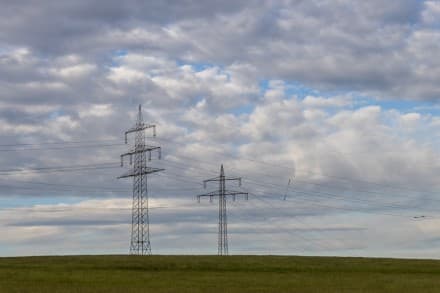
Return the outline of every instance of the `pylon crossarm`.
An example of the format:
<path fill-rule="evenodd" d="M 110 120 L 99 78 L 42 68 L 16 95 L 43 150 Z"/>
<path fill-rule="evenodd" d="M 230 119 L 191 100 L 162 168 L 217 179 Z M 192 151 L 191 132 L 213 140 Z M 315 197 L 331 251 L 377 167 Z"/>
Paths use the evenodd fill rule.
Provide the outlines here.
<path fill-rule="evenodd" d="M 149 154 L 148 159 L 151 160 L 151 152 L 155 150 L 159 151 L 158 152 L 158 159 L 161 159 L 161 147 L 151 146 L 138 146 L 138 148 L 134 150 L 132 150 L 126 153 L 120 155 L 121 161 L 121 167 L 123 166 L 124 162 L 124 157 L 129 156 L 130 160 L 130 166 L 132 163 L 132 159 L 133 155 L 139 154 L 141 153 L 148 152 Z"/>
<path fill-rule="evenodd" d="M 213 198 L 213 197 L 218 196 L 219 196 L 221 195 L 217 192 L 219 191 L 212 191 L 214 192 L 210 192 L 205 194 L 197 195 L 196 197 L 198 202 L 200 203 L 200 198 L 203 197 L 209 197 L 211 203 Z"/>
<path fill-rule="evenodd" d="M 206 187 L 206 183 L 211 182 L 218 182 L 222 180 L 229 181 L 227 180 L 232 181 L 239 181 L 239 185 L 241 185 L 241 178 L 237 177 L 238 178 L 233 178 L 223 177 L 223 178 L 219 176 L 217 177 L 216 177 L 209 179 L 203 181 L 204 187 L 205 189 Z"/>
<path fill-rule="evenodd" d="M 202 181 L 204 182 L 219 181 L 221 180 L 222 178 L 218 176 L 219 177 L 216 177 Z M 226 180 L 241 180 L 241 177 L 225 177 L 222 179 Z"/>
<path fill-rule="evenodd" d="M 211 178 L 203 181 L 204 188 L 206 188 L 206 183 L 211 182 L 217 182 L 221 180 L 221 178 L 219 177 L 213 177 L 215 178 Z"/>
<path fill-rule="evenodd" d="M 116 178 L 120 179 L 123 178 L 132 177 L 140 175 L 149 174 L 157 172 L 164 171 L 164 169 L 149 167 L 145 167 L 147 168 L 144 168 L 140 171 L 131 170 Z"/>
<path fill-rule="evenodd" d="M 214 191 L 212 192 L 211 192 L 203 194 L 197 195 L 197 198 L 204 197 L 218 196 L 220 195 L 218 191 Z"/>
<path fill-rule="evenodd" d="M 247 192 L 231 191 L 225 191 L 224 195 L 226 196 L 231 195 L 235 195 L 233 196 L 240 195 L 245 195 L 247 198 L 248 194 Z"/>
<path fill-rule="evenodd" d="M 127 134 L 135 132 L 144 130 L 150 128 L 155 128 L 155 125 L 151 124 L 142 123 L 139 125 L 137 125 L 133 127 L 126 131 L 125 130 L 125 134 Z"/>
<path fill-rule="evenodd" d="M 247 201 L 248 199 L 248 194 L 247 192 L 233 191 L 225 191 L 224 196 L 232 196 L 234 201 L 235 201 L 236 196 L 243 195 Z M 203 197 L 209 197 L 211 202 L 213 197 L 221 196 L 221 195 L 218 191 L 215 191 L 204 194 L 198 195 L 197 196 L 197 201 L 200 202 L 200 199 Z"/>
<path fill-rule="evenodd" d="M 233 191 L 225 191 L 224 195 L 226 196 L 231 195 L 246 195 L 247 197 L 248 193 L 247 192 Z M 220 196 L 220 193 L 217 191 L 213 191 L 208 193 L 197 195 L 198 198 L 202 197 L 219 196 Z"/>
<path fill-rule="evenodd" d="M 140 122 L 140 123 L 126 131 L 124 134 L 125 138 L 125 143 L 128 144 L 127 135 L 131 133 L 136 132 L 142 131 L 149 128 L 153 128 L 153 137 L 157 136 L 156 135 L 156 126 L 152 124 L 148 124 Z"/>
<path fill-rule="evenodd" d="M 225 180 L 236 180 L 241 181 L 241 177 L 234 177 L 236 178 L 229 177 L 231 178 L 225 177 Z"/>
<path fill-rule="evenodd" d="M 138 153 L 147 152 L 155 150 L 160 150 L 161 148 L 162 147 L 152 146 L 147 146 L 147 145 L 138 149 L 129 151 L 129 152 L 121 154 L 121 157 L 137 154 Z"/>
<path fill-rule="evenodd" d="M 225 196 L 232 196 L 232 200 L 235 201 L 237 196 L 243 195 L 246 201 L 247 199 L 248 201 L 248 193 L 244 192 L 238 192 L 226 191 L 225 194 Z"/>
<path fill-rule="evenodd" d="M 138 146 L 138 147 L 127 152 L 122 154 L 123 155 L 133 154 L 142 152 L 156 150 L 161 148 L 160 146 L 144 145 L 142 146 Z"/>
<path fill-rule="evenodd" d="M 241 186 L 241 179 L 242 181 L 241 177 L 231 178 L 225 177 L 224 180 L 226 181 L 230 180 L 228 181 L 239 181 L 239 186 Z"/>

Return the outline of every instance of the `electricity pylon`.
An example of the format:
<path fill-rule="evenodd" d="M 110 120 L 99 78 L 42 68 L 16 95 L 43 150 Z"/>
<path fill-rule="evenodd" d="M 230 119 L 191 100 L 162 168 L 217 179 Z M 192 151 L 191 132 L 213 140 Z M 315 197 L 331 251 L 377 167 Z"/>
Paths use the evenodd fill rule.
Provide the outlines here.
<path fill-rule="evenodd" d="M 141 105 L 139 105 L 137 120 L 136 125 L 125 132 L 125 143 L 128 143 L 127 135 L 131 133 L 135 133 L 135 143 L 134 148 L 128 152 L 121 155 L 121 168 L 124 162 L 124 157 L 128 157 L 133 168 L 126 173 L 117 178 L 122 178 L 133 177 L 133 192 L 132 215 L 131 237 L 130 248 L 130 254 L 137 255 L 151 255 L 151 248 L 149 230 L 149 213 L 148 198 L 147 175 L 156 172 L 163 171 L 164 169 L 155 168 L 147 166 L 147 153 L 148 155 L 148 161 L 151 161 L 151 154 L 154 150 L 158 152 L 158 158 L 161 159 L 161 148 L 156 146 L 150 146 L 145 144 L 145 130 L 152 128 L 154 137 L 156 133 L 155 125 L 144 123 L 142 115 Z"/>
<path fill-rule="evenodd" d="M 212 198 L 217 196 L 219 199 L 219 212 L 218 235 L 218 255 L 228 255 L 228 247 L 227 224 L 227 205 L 226 207 L 227 200 L 227 196 L 232 196 L 234 202 L 237 195 L 244 195 L 246 200 L 248 199 L 248 193 L 236 191 L 230 191 L 226 190 L 226 181 L 238 181 L 241 187 L 241 178 L 231 178 L 225 177 L 223 165 L 221 165 L 220 176 L 203 181 L 204 185 L 204 188 L 206 188 L 206 182 L 219 182 L 219 189 L 220 190 L 196 196 L 199 203 L 201 197 L 209 197 L 212 203 Z"/>

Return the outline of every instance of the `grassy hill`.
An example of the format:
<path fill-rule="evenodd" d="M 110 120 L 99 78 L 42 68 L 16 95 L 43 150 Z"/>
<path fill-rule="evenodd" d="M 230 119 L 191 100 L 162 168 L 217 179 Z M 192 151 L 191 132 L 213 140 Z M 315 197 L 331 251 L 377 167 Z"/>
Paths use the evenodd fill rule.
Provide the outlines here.
<path fill-rule="evenodd" d="M 125 256 L 63 256 L 61 257 L 42 257 L 0 258 L 0 292 L 175 292 L 321 292 L 440 292 L 440 261 L 428 260 L 376 259 L 358 258 L 309 257 L 281 256 L 230 256 L 226 257 L 208 256 L 153 256 L 147 257 Z"/>

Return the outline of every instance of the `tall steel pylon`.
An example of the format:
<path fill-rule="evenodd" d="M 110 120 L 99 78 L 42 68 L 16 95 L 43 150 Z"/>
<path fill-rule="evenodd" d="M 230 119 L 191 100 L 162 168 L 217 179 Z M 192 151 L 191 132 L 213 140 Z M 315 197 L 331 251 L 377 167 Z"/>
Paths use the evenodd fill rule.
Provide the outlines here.
<path fill-rule="evenodd" d="M 248 193 L 236 191 L 230 191 L 226 190 L 226 181 L 238 181 L 241 187 L 241 178 L 229 178 L 225 176 L 224 171 L 223 165 L 221 165 L 220 172 L 220 176 L 202 181 L 206 189 L 206 183 L 214 181 L 219 182 L 219 190 L 196 196 L 199 203 L 201 197 L 209 197 L 211 202 L 213 197 L 217 196 L 219 199 L 219 211 L 218 234 L 218 255 L 228 255 L 228 244 L 227 221 L 227 196 L 232 196 L 233 200 L 235 201 L 237 195 L 244 195 L 246 200 L 248 199 Z"/>
<path fill-rule="evenodd" d="M 125 132 L 125 143 L 128 143 L 127 135 L 131 133 L 135 133 L 135 143 L 134 148 L 128 152 L 121 155 L 121 168 L 124 162 L 124 157 L 128 157 L 133 168 L 126 173 L 117 178 L 122 178 L 133 177 L 133 192 L 132 215 L 130 254 L 137 255 L 151 255 L 151 248 L 149 230 L 149 213 L 148 198 L 147 175 L 156 172 L 163 171 L 164 169 L 155 168 L 147 166 L 147 155 L 150 162 L 152 152 L 157 150 L 159 160 L 161 157 L 161 148 L 156 146 L 150 146 L 145 144 L 145 130 L 152 128 L 154 137 L 156 133 L 155 125 L 144 123 L 143 121 L 141 105 L 139 105 L 137 120 L 136 125 Z"/>

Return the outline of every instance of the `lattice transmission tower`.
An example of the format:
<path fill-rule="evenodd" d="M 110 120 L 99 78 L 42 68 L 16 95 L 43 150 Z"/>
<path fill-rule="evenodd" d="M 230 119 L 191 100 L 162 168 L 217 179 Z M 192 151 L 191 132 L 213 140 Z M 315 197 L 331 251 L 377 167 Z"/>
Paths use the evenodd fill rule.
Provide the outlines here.
<path fill-rule="evenodd" d="M 211 202 L 212 202 L 213 197 L 218 197 L 219 206 L 218 235 L 218 255 L 228 255 L 228 244 L 227 221 L 227 196 L 232 196 L 232 199 L 235 201 L 237 195 L 244 195 L 246 200 L 248 199 L 248 193 L 244 192 L 236 191 L 232 191 L 226 190 L 226 181 L 238 181 L 241 187 L 241 178 L 229 178 L 225 176 L 224 171 L 223 165 L 221 165 L 220 172 L 220 176 L 202 181 L 205 189 L 207 182 L 219 182 L 219 190 L 196 196 L 199 203 L 201 197 L 209 197 Z"/>
<path fill-rule="evenodd" d="M 149 129 L 153 129 L 153 136 L 157 135 L 155 125 L 144 123 L 143 120 L 141 105 L 139 105 L 137 120 L 135 126 L 125 132 L 125 143 L 128 143 L 127 135 L 131 133 L 135 133 L 135 141 L 134 148 L 128 152 L 121 154 L 121 167 L 124 162 L 124 157 L 129 157 L 129 161 L 133 168 L 117 178 L 122 178 L 133 177 L 133 192 L 132 215 L 130 254 L 137 255 L 151 255 L 151 248 L 149 230 L 149 213 L 148 198 L 147 175 L 156 172 L 163 171 L 164 169 L 155 168 L 147 166 L 147 161 L 151 161 L 153 151 L 158 152 L 158 158 L 161 159 L 161 147 L 146 145 L 145 136 L 145 130 Z"/>

